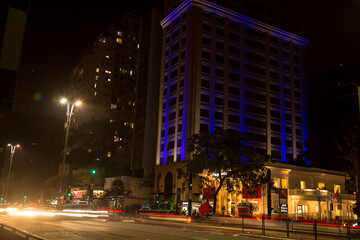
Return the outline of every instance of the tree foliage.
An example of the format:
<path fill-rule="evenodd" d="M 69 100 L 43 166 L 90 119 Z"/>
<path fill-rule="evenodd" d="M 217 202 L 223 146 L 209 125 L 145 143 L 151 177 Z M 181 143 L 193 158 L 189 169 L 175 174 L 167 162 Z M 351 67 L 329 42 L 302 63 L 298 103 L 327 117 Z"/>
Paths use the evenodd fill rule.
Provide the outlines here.
<path fill-rule="evenodd" d="M 110 188 L 106 190 L 104 196 L 106 197 L 115 198 L 115 208 L 117 208 L 118 197 L 123 196 L 124 196 L 125 192 L 125 189 L 124 184 L 120 177 L 117 177 L 112 181 L 111 186 Z"/>
<path fill-rule="evenodd" d="M 226 187 L 228 191 L 232 192 L 239 188 L 240 181 L 243 186 L 250 188 L 258 184 L 262 184 L 268 181 L 265 165 L 267 161 L 267 156 L 263 156 L 256 153 L 254 149 L 248 146 L 246 134 L 238 131 L 227 129 L 229 130 L 218 130 L 214 133 L 208 132 L 199 132 L 198 134 L 194 134 L 188 141 L 187 150 L 189 158 L 186 162 L 187 170 L 193 173 L 206 173 L 205 181 L 212 177 L 218 182 L 214 192 L 214 206 L 216 206 L 216 198 L 218 193 L 222 187 Z"/>
<path fill-rule="evenodd" d="M 72 129 L 69 144 L 70 142 L 71 149 L 69 155 L 69 161 L 71 164 L 72 169 L 87 167 L 95 167 L 103 170 L 104 177 L 107 177 L 117 175 L 125 175 L 128 173 L 130 156 L 131 156 L 131 147 L 130 142 L 132 138 L 132 132 L 131 128 L 124 126 L 123 122 L 110 122 L 104 119 L 105 120 L 98 120 L 84 124 L 77 128 Z"/>

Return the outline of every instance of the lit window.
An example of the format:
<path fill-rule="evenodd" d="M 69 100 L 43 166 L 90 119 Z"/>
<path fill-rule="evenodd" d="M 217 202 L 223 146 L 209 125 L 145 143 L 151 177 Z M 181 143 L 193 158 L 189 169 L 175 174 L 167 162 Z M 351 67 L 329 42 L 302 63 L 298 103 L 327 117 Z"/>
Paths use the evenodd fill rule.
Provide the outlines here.
<path fill-rule="evenodd" d="M 121 31 L 117 31 L 117 36 L 122 37 L 122 32 Z"/>
<path fill-rule="evenodd" d="M 96 72 L 99 72 L 99 68 L 96 68 Z"/>
<path fill-rule="evenodd" d="M 99 39 L 100 42 L 105 43 L 106 43 L 106 39 L 107 38 L 103 37 Z"/>
<path fill-rule="evenodd" d="M 130 76 L 134 75 L 133 74 L 132 70 L 130 70 Z"/>
<path fill-rule="evenodd" d="M 300 181 L 300 188 L 302 189 L 306 189 L 306 182 L 304 181 Z"/>
<path fill-rule="evenodd" d="M 132 101 L 130 99 L 128 102 L 128 105 L 132 105 Z"/>
<path fill-rule="evenodd" d="M 114 136 L 114 142 L 119 142 L 120 141 L 118 137 L 116 136 Z"/>
<path fill-rule="evenodd" d="M 334 185 L 334 193 L 341 193 L 341 189 L 340 185 Z"/>
<path fill-rule="evenodd" d="M 110 119 L 109 122 L 112 123 L 116 121 L 114 119 Z"/>
<path fill-rule="evenodd" d="M 320 190 L 325 189 L 325 183 L 323 183 L 319 182 L 318 185 L 318 187 Z"/>
<path fill-rule="evenodd" d="M 110 80 L 112 79 L 108 78 L 108 82 L 112 81 Z"/>
<path fill-rule="evenodd" d="M 96 90 L 94 93 L 94 96 L 98 95 L 97 94 Z"/>
<path fill-rule="evenodd" d="M 108 59 L 110 58 L 108 55 L 104 56 Z"/>
<path fill-rule="evenodd" d="M 137 48 L 138 50 L 140 46 L 138 45 L 140 44 L 137 44 Z"/>
<path fill-rule="evenodd" d="M 105 70 L 105 73 L 110 74 L 111 74 L 111 71 L 109 70 Z"/>
<path fill-rule="evenodd" d="M 99 76 L 96 75 L 95 78 L 95 80 L 98 80 Z"/>
<path fill-rule="evenodd" d="M 115 104 L 111 104 L 111 109 L 116 109 L 117 107 L 117 105 Z"/>
<path fill-rule="evenodd" d="M 274 187 L 279 188 L 280 188 L 280 179 L 278 178 L 273 178 L 274 186 Z"/>
<path fill-rule="evenodd" d="M 128 58 L 131 60 L 131 57 Z"/>
<path fill-rule="evenodd" d="M 134 128 L 134 124 L 132 122 L 131 124 L 131 128 Z"/>
<path fill-rule="evenodd" d="M 107 157 L 110 158 L 112 154 L 111 154 L 110 150 L 107 154 Z"/>
<path fill-rule="evenodd" d="M 287 189 L 288 187 L 288 179 L 281 179 L 281 188 L 283 188 Z"/>
<path fill-rule="evenodd" d="M 120 38 L 116 38 L 116 43 L 122 44 L 122 39 Z"/>
<path fill-rule="evenodd" d="M 94 86 L 94 88 L 97 88 L 97 83 L 95 83 Z"/>

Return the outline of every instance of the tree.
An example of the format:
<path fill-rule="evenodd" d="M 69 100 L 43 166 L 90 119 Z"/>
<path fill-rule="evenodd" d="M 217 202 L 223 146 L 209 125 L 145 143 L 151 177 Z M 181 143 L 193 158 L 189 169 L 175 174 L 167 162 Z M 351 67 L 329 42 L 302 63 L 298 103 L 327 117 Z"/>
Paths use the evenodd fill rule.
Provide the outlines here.
<path fill-rule="evenodd" d="M 102 120 L 98 120 L 82 124 L 80 127 L 72 129 L 70 140 L 71 149 L 69 155 L 69 160 L 72 169 L 91 167 L 103 169 L 104 177 L 107 177 L 117 175 L 125 175 L 129 173 L 129 168 L 131 151 L 132 129 L 120 121 L 110 122 L 104 119 Z"/>
<path fill-rule="evenodd" d="M 105 197 L 108 197 L 115 198 L 115 208 L 117 208 L 117 200 L 119 196 L 123 196 L 125 193 L 124 183 L 123 182 L 119 176 L 112 181 L 110 189 L 106 190 L 105 193 Z"/>
<path fill-rule="evenodd" d="M 267 156 L 263 156 L 256 153 L 254 149 L 247 144 L 247 135 L 238 131 L 229 129 L 227 130 L 218 130 L 214 133 L 208 132 L 200 132 L 194 135 L 188 140 L 187 151 L 189 157 L 186 161 L 187 171 L 191 173 L 206 173 L 205 182 L 209 182 L 209 178 L 213 177 L 218 183 L 214 192 L 214 206 L 216 206 L 217 196 L 222 187 L 226 187 L 229 192 L 233 192 L 235 189 L 239 189 L 240 183 L 247 188 L 266 183 L 268 180 L 265 165 L 267 161 Z"/>
<path fill-rule="evenodd" d="M 65 190 L 67 186 L 76 187 L 81 187 L 85 184 L 84 179 L 85 177 L 83 172 L 78 171 L 74 174 L 67 174 L 69 173 L 64 174 L 63 179 L 63 184 L 62 189 L 64 195 L 64 191 Z M 50 177 L 45 181 L 45 185 L 46 189 L 45 188 L 46 193 L 50 194 L 50 196 L 54 195 L 54 193 L 58 193 L 59 191 L 59 184 L 61 176 L 57 174 Z"/>

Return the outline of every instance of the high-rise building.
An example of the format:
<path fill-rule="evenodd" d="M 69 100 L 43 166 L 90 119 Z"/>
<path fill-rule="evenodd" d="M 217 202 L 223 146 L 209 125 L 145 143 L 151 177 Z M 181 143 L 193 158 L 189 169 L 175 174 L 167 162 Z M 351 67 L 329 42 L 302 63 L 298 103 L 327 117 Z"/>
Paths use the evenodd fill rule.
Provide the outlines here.
<path fill-rule="evenodd" d="M 29 6 L 29 1 L 3 1 L 0 5 L 0 108 L 9 108 L 11 109 L 13 101 L 15 86 L 19 68 L 26 25 L 27 19 L 27 13 Z"/>
<path fill-rule="evenodd" d="M 260 153 L 271 155 L 273 160 L 284 162 L 298 159 L 304 148 L 304 143 L 308 138 L 308 126 L 305 61 L 305 51 L 308 41 L 302 37 L 239 13 L 235 8 L 229 8 L 204 0 L 191 0 L 182 2 L 160 22 L 163 29 L 163 54 L 160 96 L 159 127 L 158 134 L 156 182 L 162 186 L 166 185 L 167 172 L 176 177 L 176 168 L 166 168 L 170 163 L 181 162 L 186 156 L 187 138 L 200 131 L 213 131 L 217 128 L 238 130 L 249 133 L 251 137 L 248 143 Z"/>
<path fill-rule="evenodd" d="M 347 151 L 352 148 L 350 146 L 354 144 L 356 150 L 358 147 L 355 136 L 357 135 L 360 113 L 359 107 L 360 91 L 360 76 L 359 65 L 350 65 L 342 66 L 342 65 L 337 68 L 319 73 L 317 77 L 312 80 L 309 89 L 310 137 L 310 146 L 313 151 L 315 163 L 313 162 L 316 166 L 324 168 L 339 169 L 347 171 L 354 167 L 350 164 L 339 163 L 339 154 L 343 151 Z M 351 148 L 344 150 L 340 143 L 347 138 L 347 144 Z"/>
<path fill-rule="evenodd" d="M 77 120 L 78 124 L 104 118 L 111 120 L 121 120 L 127 125 L 132 128 L 134 123 L 135 90 L 137 81 L 140 43 L 140 37 L 141 17 L 134 14 L 127 13 L 123 15 L 117 23 L 111 26 L 99 36 L 90 51 L 84 55 L 80 61 L 71 72 L 69 89 L 71 97 L 80 99 L 85 103 L 77 113 Z"/>
<path fill-rule="evenodd" d="M 290 12 L 283 6 L 285 1 L 281 0 L 227 0 L 223 1 L 215 0 L 207 0 L 224 8 L 230 9 L 236 12 L 247 16 L 251 18 L 262 22 L 267 23 L 272 26 L 296 34 L 303 34 L 305 30 L 304 28 L 305 24 L 301 16 L 295 12 L 292 11 Z M 173 10 L 181 4 L 185 0 L 164 0 L 164 7 L 165 15 L 169 15 Z"/>
<path fill-rule="evenodd" d="M 17 81 L 19 68 L 26 25 L 29 6 L 29 0 L 24 0 L 14 1 L 6 0 L 0 2 L 0 161 L 2 166 L 4 147 L 7 141 L 10 141 L 9 136 L 10 124 L 12 123 L 11 116 L 14 97 L 16 81 Z"/>
<path fill-rule="evenodd" d="M 132 132 L 131 136 L 124 137 L 119 133 L 119 141 L 126 142 L 130 148 L 122 149 L 121 160 L 127 162 L 130 166 L 132 176 L 150 178 L 153 174 L 155 151 L 151 152 L 151 146 L 156 144 L 156 129 L 149 127 L 157 124 L 157 113 L 152 112 L 158 109 L 158 92 L 159 86 L 158 82 L 160 69 L 161 47 L 161 28 L 159 24 L 163 13 L 154 9 L 145 16 L 128 13 L 124 14 L 117 22 L 111 26 L 98 37 L 92 49 L 83 56 L 71 73 L 69 90 L 72 97 L 81 99 L 84 103 L 78 110 L 76 114 L 76 124 L 80 125 L 85 122 L 103 119 L 127 127 Z M 148 130 L 144 131 L 147 125 Z M 146 139 L 147 144 L 143 143 Z"/>
<path fill-rule="evenodd" d="M 152 179 L 154 178 L 154 172 L 156 152 L 158 115 L 159 101 L 158 102 L 160 83 L 161 54 L 162 46 L 162 30 L 160 24 L 159 24 L 163 16 L 163 12 L 157 9 L 152 9 L 149 13 L 143 16 L 140 43 L 139 71 L 135 105 L 136 113 L 134 135 L 134 153 L 131 165 L 132 174 L 134 177 Z"/>

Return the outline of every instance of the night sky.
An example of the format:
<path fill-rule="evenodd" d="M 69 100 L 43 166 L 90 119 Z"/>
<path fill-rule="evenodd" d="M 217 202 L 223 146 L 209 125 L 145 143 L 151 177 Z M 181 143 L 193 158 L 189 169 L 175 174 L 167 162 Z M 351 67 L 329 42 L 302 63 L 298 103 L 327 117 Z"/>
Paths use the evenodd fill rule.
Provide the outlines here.
<path fill-rule="evenodd" d="M 56 98 L 66 93 L 70 70 L 77 62 L 85 51 L 91 47 L 96 37 L 126 11 L 145 12 L 152 6 L 162 6 L 162 0 L 142 1 L 137 0 L 127 1 L 112 1 L 108 0 L 91 2 L 83 0 L 54 0 L 50 1 L 40 0 L 33 0 L 30 7 L 27 30 L 25 39 L 23 56 L 18 87 L 20 94 L 17 94 L 15 108 L 23 112 L 30 112 L 38 115 L 53 116 L 60 118 L 64 117 L 60 110 L 53 105 Z M 308 48 L 308 64 L 309 80 L 313 79 L 317 72 L 334 68 L 340 64 L 344 65 L 359 62 L 358 54 L 360 53 L 360 32 L 358 28 L 360 21 L 360 0 L 347 0 L 343 1 L 333 0 L 307 0 L 303 1 L 297 0 L 273 0 L 272 2 L 301 16 L 307 24 L 304 36 L 310 40 Z"/>

